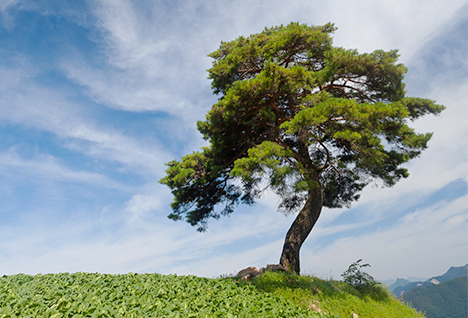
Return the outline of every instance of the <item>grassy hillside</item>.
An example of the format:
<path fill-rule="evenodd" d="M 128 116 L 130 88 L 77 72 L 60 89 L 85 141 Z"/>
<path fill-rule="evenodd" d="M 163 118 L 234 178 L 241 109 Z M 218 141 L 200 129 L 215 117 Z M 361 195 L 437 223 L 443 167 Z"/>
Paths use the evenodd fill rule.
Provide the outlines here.
<path fill-rule="evenodd" d="M 315 277 L 301 276 L 286 273 L 276 272 L 268 272 L 255 278 L 251 282 L 257 289 L 283 297 L 293 302 L 298 306 L 319 309 L 327 317 L 353 317 L 353 312 L 361 318 L 365 317 L 374 318 L 425 317 L 414 309 L 403 304 L 393 297 L 388 289 L 384 286 L 380 285 L 362 290 L 357 290 L 348 284 L 338 281 L 322 280 Z"/>
<path fill-rule="evenodd" d="M 425 311 L 428 318 L 466 318 L 468 314 L 467 310 L 468 306 L 468 276 L 451 279 L 443 282 L 438 285 L 434 285 L 423 288 L 416 288 L 411 290 L 403 295 L 404 300 L 412 303 L 415 308 Z"/>
<path fill-rule="evenodd" d="M 150 274 L 138 274 L 116 275 L 79 273 L 71 274 L 65 273 L 30 276 L 21 274 L 17 275 L 0 277 L 0 318 L 27 317 L 185 317 L 353 317 L 353 312 L 360 317 L 425 317 L 398 301 L 384 288 L 378 287 L 363 291 L 358 291 L 343 282 L 321 280 L 314 277 L 303 277 L 286 273 L 268 272 L 247 282 L 234 278 L 209 279 L 192 276 L 185 276 Z"/>

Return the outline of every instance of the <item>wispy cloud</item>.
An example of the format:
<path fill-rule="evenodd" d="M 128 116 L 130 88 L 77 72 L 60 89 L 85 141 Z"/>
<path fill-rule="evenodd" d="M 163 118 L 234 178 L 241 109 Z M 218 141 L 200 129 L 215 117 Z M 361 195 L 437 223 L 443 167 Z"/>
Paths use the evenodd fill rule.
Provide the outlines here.
<path fill-rule="evenodd" d="M 222 220 L 207 233 L 200 234 L 186 224 L 169 221 L 164 215 L 143 216 L 139 219 L 134 219 L 126 226 L 115 226 L 121 217 L 129 213 L 134 217 L 132 208 L 137 204 L 143 205 L 147 208 L 153 209 L 154 197 L 152 203 L 139 196 L 135 196 L 129 201 L 126 211 L 111 213 L 116 220 L 109 224 L 105 218 L 74 220 L 76 219 L 63 219 L 58 230 L 52 230 L 57 224 L 48 224 L 46 220 L 37 220 L 33 222 L 26 222 L 15 232 L 3 231 L 4 239 L 0 245 L 0 251 L 7 256 L 14 252 L 15 257 L 2 260 L 2 273 L 24 272 L 32 274 L 40 272 L 68 272 L 79 271 L 122 272 L 135 271 L 206 275 L 210 277 L 219 275 L 228 269 L 222 268 L 223 263 L 217 263 L 213 258 L 220 257 L 231 261 L 236 257 L 225 247 L 231 244 L 231 249 L 239 244 L 253 246 L 245 252 L 243 247 L 236 247 L 239 258 L 228 268 L 233 271 L 244 262 L 246 255 L 258 261 L 270 257 L 272 248 L 264 249 L 262 241 L 255 244 L 254 240 L 282 230 L 275 218 L 265 217 L 270 211 L 256 211 L 256 215 L 245 214 Z M 19 233 L 28 231 L 29 235 L 25 237 Z M 19 263 L 23 258 L 28 258 L 29 262 Z M 274 261 L 278 256 L 278 251 L 274 252 Z M 284 217 L 275 214 L 277 220 Z M 96 227 L 100 229 L 99 234 L 95 233 Z M 257 253 L 254 247 L 258 247 Z"/>
<path fill-rule="evenodd" d="M 8 151 L 0 154 L 0 170 L 3 178 L 7 177 L 25 181 L 31 183 L 35 180 L 50 180 L 58 182 L 69 182 L 86 183 L 105 188 L 112 188 L 129 192 L 131 188 L 121 183 L 115 181 L 102 174 L 85 171 L 79 171 L 73 170 L 63 165 L 54 157 L 50 155 L 40 153 L 36 158 L 30 159 L 23 158 L 17 153 L 14 147 Z"/>
<path fill-rule="evenodd" d="M 4 11 L 20 2 L 19 0 L 2 0 L 4 1 L 0 2 L 0 11 Z"/>
<path fill-rule="evenodd" d="M 166 112 L 184 121 L 184 133 L 193 134 L 194 121 L 203 119 L 203 115 L 216 100 L 211 96 L 205 70 L 210 67 L 210 60 L 206 55 L 216 49 L 221 41 L 231 40 L 239 36 L 261 31 L 265 27 L 293 21 L 315 24 L 337 21 L 339 29 L 335 34 L 336 44 L 369 52 L 377 48 L 390 49 L 399 48 L 402 54 L 402 61 L 408 61 L 424 42 L 436 33 L 449 17 L 453 16 L 465 2 L 454 0 L 450 6 L 434 1 L 424 6 L 386 1 L 376 3 L 363 0 L 351 3 L 342 1 L 320 5 L 320 10 L 316 10 L 317 3 L 308 1 L 296 1 L 288 3 L 258 1 L 255 5 L 248 1 L 218 2 L 208 5 L 195 1 L 190 4 L 155 2 L 146 6 L 137 6 L 127 0 L 111 1 L 100 0 L 89 3 L 96 20 L 94 28 L 97 35 L 94 39 L 104 57 L 100 65 L 90 65 L 79 54 L 62 59 L 61 67 L 70 79 L 86 88 L 93 99 L 109 107 L 131 111 L 159 111 Z M 358 9 L 366 18 L 356 25 L 354 15 L 343 14 Z M 262 12 L 262 19 L 257 19 L 258 12 Z M 411 37 L 406 35 L 408 30 L 412 30 Z"/>
<path fill-rule="evenodd" d="M 451 202 L 439 202 L 426 208 L 417 210 L 400 218 L 396 225 L 386 229 L 377 229 L 370 234 L 360 235 L 356 231 L 354 236 L 344 237 L 329 245 L 317 248 L 313 245 L 314 235 L 305 245 L 303 251 L 303 264 L 310 264 L 316 272 L 321 273 L 327 272 L 327 268 L 332 269 L 337 279 L 350 263 L 362 258 L 374 267 L 368 271 L 381 279 L 400 277 L 403 266 L 405 273 L 417 273 L 421 276 L 428 277 L 443 273 L 448 269 L 447 264 L 454 266 L 464 265 L 468 257 L 466 249 L 467 242 L 466 231 L 468 221 L 467 198 L 466 195 Z M 429 263 L 433 264 L 429 268 L 421 265 Z M 447 246 L 446 241 L 458 242 Z M 395 210 L 400 205 L 394 205 Z M 444 262 L 440 262 L 443 258 Z"/>
<path fill-rule="evenodd" d="M 5 76 L 0 79 L 2 98 L 0 102 L 1 113 L 0 118 L 4 123 L 13 123 L 29 128 L 50 132 L 62 139 L 62 145 L 91 157 L 117 162 L 125 167 L 143 169 L 142 173 L 161 175 L 165 162 L 171 158 L 158 140 L 150 139 L 150 145 L 144 141 L 144 135 L 139 140 L 125 135 L 109 125 L 98 122 L 93 116 L 92 105 L 79 105 L 74 101 L 72 96 L 63 95 L 60 91 L 37 85 L 29 75 L 25 75 L 26 69 L 7 69 L 3 68 L 2 71 Z"/>
<path fill-rule="evenodd" d="M 408 90 L 435 100 L 449 107 L 440 117 L 424 119 L 413 124 L 419 132 L 435 131 L 428 150 L 408 165 L 411 176 L 391 189 L 366 188 L 360 201 L 350 210 L 324 210 L 302 253 L 302 269 L 321 274 L 333 269 L 336 276 L 356 259 L 364 257 L 379 278 L 416 274 L 415 270 L 432 261 L 434 273 L 417 275 L 439 274 L 462 257 L 457 257 L 466 246 L 466 207 L 466 197 L 416 208 L 444 186 L 458 180 L 466 181 L 467 144 L 464 136 L 468 134 L 465 117 L 466 80 L 458 78 L 447 84 L 456 63 L 465 63 L 461 54 L 444 55 L 450 62 L 434 73 L 424 72 L 435 56 L 422 54 L 438 46 L 438 32 L 450 30 L 448 23 L 467 1 L 344 1 L 325 2 L 300 0 L 288 1 L 217 1 L 208 4 L 202 1 L 181 2 L 155 1 L 100 0 L 83 2 L 15 1 L 1 1 L 2 24 L 13 30 L 21 13 L 32 12 L 44 17 L 57 17 L 79 27 L 79 42 L 71 36 L 55 58 L 36 59 L 37 51 L 13 46 L 0 49 L 6 58 L 0 65 L 0 124 L 10 141 L 0 146 L 0 189 L 5 190 L 19 177 L 31 181 L 25 193 L 14 192 L 9 198 L 18 200 L 0 210 L 3 219 L 0 252 L 1 273 L 75 271 L 123 272 L 146 271 L 214 276 L 251 265 L 260 266 L 278 261 L 283 238 L 294 217 L 286 218 L 275 211 L 276 198 L 269 193 L 254 207 L 238 209 L 231 217 L 211 222 L 208 233 L 200 234 L 186 223 L 168 221 L 170 190 L 156 182 L 164 173 L 164 163 L 199 148 L 204 142 L 194 128 L 196 120 L 202 120 L 217 97 L 212 95 L 206 71 L 212 63 L 206 55 L 219 47 L 220 42 L 259 32 L 265 27 L 297 21 L 315 25 L 336 21 L 335 44 L 365 52 L 380 48 L 387 49 L 399 48 L 404 62 L 418 71 L 408 74 Z M 29 139 L 31 132 L 47 134 L 44 146 Z M 20 128 L 28 132 L 17 136 L 9 127 Z M 29 191 L 42 189 L 33 202 Z"/>

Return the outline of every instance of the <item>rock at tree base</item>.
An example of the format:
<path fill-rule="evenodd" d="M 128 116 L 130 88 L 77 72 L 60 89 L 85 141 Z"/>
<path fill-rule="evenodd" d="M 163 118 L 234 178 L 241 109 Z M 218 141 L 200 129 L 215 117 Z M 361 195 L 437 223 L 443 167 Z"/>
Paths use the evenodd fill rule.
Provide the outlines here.
<path fill-rule="evenodd" d="M 240 271 L 237 275 L 238 276 L 244 280 L 250 278 L 260 275 L 267 271 L 279 271 L 277 270 L 283 271 L 287 271 L 285 267 L 281 265 L 277 264 L 268 264 L 266 268 L 262 267 L 259 270 L 255 267 L 251 266 L 244 269 Z"/>

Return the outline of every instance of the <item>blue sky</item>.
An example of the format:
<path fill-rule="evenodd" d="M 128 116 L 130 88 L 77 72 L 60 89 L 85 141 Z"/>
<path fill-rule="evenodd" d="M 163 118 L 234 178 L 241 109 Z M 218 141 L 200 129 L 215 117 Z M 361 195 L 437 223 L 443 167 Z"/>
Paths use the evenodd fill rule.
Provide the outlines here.
<path fill-rule="evenodd" d="M 254 207 L 241 206 L 229 217 L 210 222 L 208 232 L 199 233 L 187 223 L 168 220 L 170 189 L 156 182 L 164 175 L 165 163 L 198 149 L 205 144 L 196 128 L 196 120 L 202 120 L 216 99 L 212 94 L 206 70 L 212 65 L 207 55 L 218 48 L 220 42 L 262 31 L 266 27 L 297 21 L 315 25 L 334 22 L 338 28 L 334 35 L 334 44 L 368 53 L 376 49 L 400 49 L 401 60 L 409 69 L 406 79 L 407 95 L 433 99 L 448 107 L 439 117 L 428 117 L 413 123 L 419 132 L 433 131 L 434 135 L 423 155 L 407 165 L 411 176 L 392 188 L 381 189 L 377 184 L 364 189 L 360 201 L 348 209 L 325 210 L 301 251 L 301 270 L 305 273 L 338 278 L 348 265 L 360 258 L 373 266 L 368 271 L 380 280 L 412 276 L 425 277 L 440 275 L 450 267 L 468 264 L 468 166 L 467 57 L 468 3 L 460 0 L 434 1 L 318 1 L 314 0 L 268 1 L 134 1 L 124 0 L 74 1 L 44 1 L 0 0 L 0 274 L 67 272 L 77 271 L 111 273 L 146 272 L 189 274 L 211 277 L 234 272 L 251 265 L 259 267 L 278 262 L 284 237 L 293 219 L 276 212 L 276 198 L 269 193 Z"/>

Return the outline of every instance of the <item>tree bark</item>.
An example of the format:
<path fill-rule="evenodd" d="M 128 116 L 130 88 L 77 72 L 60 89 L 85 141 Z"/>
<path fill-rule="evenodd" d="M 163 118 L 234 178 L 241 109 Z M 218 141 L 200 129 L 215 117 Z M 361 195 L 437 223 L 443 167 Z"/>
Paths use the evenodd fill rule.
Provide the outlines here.
<path fill-rule="evenodd" d="M 300 248 L 308 236 L 314 226 L 320 215 L 323 203 L 323 195 L 321 187 L 318 184 L 314 189 L 310 190 L 305 204 L 288 231 L 286 236 L 280 261 L 280 265 L 293 272 L 299 275 L 300 273 Z"/>

